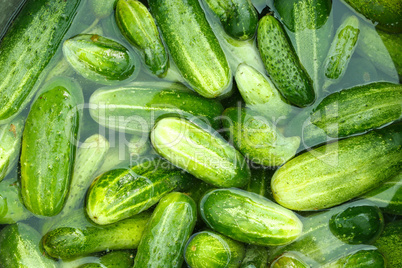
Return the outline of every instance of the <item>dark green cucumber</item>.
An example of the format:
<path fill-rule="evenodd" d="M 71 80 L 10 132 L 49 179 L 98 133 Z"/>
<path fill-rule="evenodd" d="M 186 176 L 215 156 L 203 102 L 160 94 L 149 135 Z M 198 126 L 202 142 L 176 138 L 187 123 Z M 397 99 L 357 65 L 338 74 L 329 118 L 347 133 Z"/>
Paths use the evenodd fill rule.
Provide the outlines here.
<path fill-rule="evenodd" d="M 387 261 L 387 267 L 391 268 L 396 267 L 402 267 L 402 256 L 400 250 L 402 247 L 402 220 L 398 220 L 390 223 L 386 225 L 384 230 L 381 236 L 376 240 L 375 245 L 378 249 L 384 256 Z"/>
<path fill-rule="evenodd" d="M 25 207 L 22 202 L 21 197 L 20 189 L 20 185 L 17 180 L 11 179 L 13 180 L 7 180 L 0 182 L 0 224 L 10 224 L 30 218 L 32 215 Z"/>
<path fill-rule="evenodd" d="M 33 0 L 26 3 L 0 43 L 0 66 L 8 66 L 0 69 L 0 124 L 2 124 L 22 111 L 31 100 L 35 93 L 42 78 L 41 73 L 55 53 L 58 48 L 76 13 L 76 11 L 81 1 L 77 0 L 66 1 L 64 0 Z"/>
<path fill-rule="evenodd" d="M 345 202 L 377 187 L 400 171 L 402 163 L 402 134 L 400 125 L 393 125 L 388 127 L 370 132 L 364 135 L 356 136 L 325 145 L 299 155 L 288 162 L 276 171 L 271 181 L 271 186 L 275 200 L 284 207 L 296 210 L 314 210 L 326 208 Z"/>
<path fill-rule="evenodd" d="M 204 231 L 193 234 L 186 246 L 184 254 L 185 260 L 188 265 L 193 268 L 211 268 L 220 267 L 235 268 L 239 267 L 244 256 L 245 252 L 245 248 L 243 244 L 233 240 L 218 233 L 211 231 Z"/>
<path fill-rule="evenodd" d="M 198 0 L 166 0 L 162 1 L 154 0 L 149 0 L 148 3 L 160 29 L 171 56 L 187 83 L 196 91 L 201 95 L 208 98 L 214 98 L 227 93 L 231 90 L 232 78 L 232 74 L 225 55 L 204 14 Z"/>
<path fill-rule="evenodd" d="M 366 85 L 353 87 L 349 89 L 344 90 L 332 94 L 323 99 L 319 105 L 314 109 L 311 115 L 311 122 L 326 132 L 328 136 L 335 138 L 348 136 L 354 134 L 361 133 L 370 129 L 377 128 L 402 118 L 402 85 L 383 82 L 378 82 Z"/>
<path fill-rule="evenodd" d="M 156 123 L 151 133 L 151 142 L 158 153 L 172 163 L 177 166 L 185 170 L 199 179 L 216 186 L 221 187 L 240 187 L 244 186 L 248 183 L 250 176 L 250 171 L 246 161 L 240 153 L 217 133 L 188 121 L 188 120 L 176 117 L 166 117 Z"/>
<path fill-rule="evenodd" d="M 257 28 L 258 20 L 258 14 L 255 8 L 250 0 L 231 0 L 227 1 L 211 0 L 205 0 L 206 3 L 212 11 L 219 19 L 223 27 L 228 35 L 234 38 L 241 40 L 246 40 L 252 38 L 255 34 Z"/>
<path fill-rule="evenodd" d="M 146 83 L 136 83 L 129 86 L 112 89 L 101 89 L 94 92 L 90 99 L 90 112 L 93 119 L 100 124 L 108 128 L 127 133 L 137 134 L 148 133 L 158 118 L 168 115 L 176 115 L 185 117 L 190 119 L 194 118 L 198 118 L 211 124 L 214 128 L 218 128 L 220 124 L 219 120 L 215 119 L 224 111 L 222 106 L 217 100 L 208 100 L 188 90 L 182 84 L 168 83 Z"/>
<path fill-rule="evenodd" d="M 267 71 L 274 84 L 284 97 L 287 100 L 292 104 L 300 107 L 304 107 L 313 103 L 315 99 L 315 94 L 311 78 L 309 76 L 300 62 L 288 37 L 285 31 L 277 19 L 270 15 L 266 15 L 260 20 L 257 35 L 257 39 L 260 53 Z"/>
<path fill-rule="evenodd" d="M 23 223 L 15 223 L 17 224 L 8 225 L 0 231 L 0 266 L 5 268 L 18 267 L 39 267 L 54 268 L 58 267 L 56 262 L 44 255 L 40 247 L 41 235 L 33 228 Z"/>
<path fill-rule="evenodd" d="M 228 189 L 219 189 L 210 191 L 206 193 L 200 202 L 200 212 L 203 219 L 210 228 L 238 241 L 263 246 L 288 244 L 298 238 L 302 231 L 303 225 L 296 214 L 257 194 L 234 188 Z"/>
<path fill-rule="evenodd" d="M 268 259 L 269 253 L 268 249 L 264 247 L 252 245 L 248 245 L 246 249 L 245 256 L 240 267 L 243 268 L 266 268 L 268 263 Z"/>
<path fill-rule="evenodd" d="M 132 44 L 140 50 L 146 64 L 153 74 L 162 77 L 165 75 L 169 66 L 168 55 L 163 44 L 154 20 L 146 7 L 138 0 L 119 0 L 117 3 L 115 16 L 117 24 L 121 32 L 127 39 Z"/>
<path fill-rule="evenodd" d="M 69 190 L 75 156 L 76 146 L 81 118 L 81 112 L 78 106 L 83 104 L 83 98 L 81 89 L 77 83 L 72 80 L 64 78 L 56 78 L 45 85 L 32 105 L 24 129 L 20 162 L 21 164 L 21 191 L 24 204 L 29 210 L 35 214 L 45 216 L 53 216 L 59 213 L 62 209 Z"/>
<path fill-rule="evenodd" d="M 193 230 L 197 219 L 197 211 L 195 202 L 191 198 L 184 194 L 176 192 L 173 192 L 162 198 L 152 215 L 152 216 L 141 239 L 134 262 L 134 268 L 153 267 L 180 268 L 184 260 L 183 256 L 185 245 Z"/>
<path fill-rule="evenodd" d="M 88 215 L 95 223 L 103 225 L 113 223 L 137 214 L 149 208 L 158 202 L 163 196 L 172 191 L 177 190 L 184 189 L 195 180 L 191 175 L 179 169 L 174 167 L 167 162 L 161 159 L 154 159 L 135 166 L 130 169 L 115 169 L 101 175 L 94 180 L 87 194 L 86 210 Z"/>
<path fill-rule="evenodd" d="M 125 251 L 121 250 L 119 251 L 113 251 L 104 255 L 99 258 L 99 262 L 97 263 L 87 263 L 79 266 L 76 268 L 130 268 L 133 266 L 134 256 L 133 252 L 128 250 Z"/>

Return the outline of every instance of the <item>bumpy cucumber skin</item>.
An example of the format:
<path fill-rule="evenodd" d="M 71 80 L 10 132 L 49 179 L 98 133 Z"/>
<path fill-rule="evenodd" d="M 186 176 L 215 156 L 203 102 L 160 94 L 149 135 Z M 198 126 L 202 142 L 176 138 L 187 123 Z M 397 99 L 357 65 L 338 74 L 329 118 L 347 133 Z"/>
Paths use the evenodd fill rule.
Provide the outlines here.
<path fill-rule="evenodd" d="M 134 268 L 153 267 L 164 267 L 171 268 L 175 267 L 180 268 L 184 259 L 183 255 L 186 242 L 189 238 L 194 228 L 197 217 L 197 210 L 195 202 L 189 197 L 182 193 L 174 192 L 162 198 L 152 215 L 152 216 L 141 239 L 134 262 Z"/>
<path fill-rule="evenodd" d="M 228 189 L 219 189 L 210 191 L 206 193 L 200 202 L 200 211 L 202 218 L 210 228 L 235 240 L 255 245 L 268 246 L 283 245 L 291 242 L 298 238 L 302 231 L 303 225 L 299 218 L 293 212 L 282 207 L 259 195 L 235 188 Z"/>
<path fill-rule="evenodd" d="M 257 33 L 257 40 L 261 56 L 268 74 L 277 88 L 285 98 L 287 100 L 292 104 L 300 107 L 304 107 L 313 103 L 315 99 L 315 93 L 311 79 L 300 62 L 289 39 L 279 21 L 271 15 L 266 15 L 260 20 Z"/>
<path fill-rule="evenodd" d="M 232 76 L 226 57 L 218 41 L 205 17 L 204 12 L 197 0 L 149 0 L 149 5 L 160 29 L 171 56 L 184 78 L 191 87 L 201 95 L 208 98 L 214 98 L 227 93 L 231 90 Z"/>
<path fill-rule="evenodd" d="M 118 251 L 113 251 L 104 255 L 99 258 L 99 263 L 88 263 L 81 265 L 76 268 L 131 268 L 133 265 L 134 258 L 133 257 L 133 252 L 128 250 L 126 251 L 120 250 Z"/>
<path fill-rule="evenodd" d="M 0 44 L 0 66 L 7 66 L 9 67 L 0 69 L 0 124 L 4 123 L 19 113 L 30 101 L 38 88 L 33 86 L 40 78 L 41 73 L 55 53 L 66 32 L 70 26 L 81 0 L 73 0 L 69 1 L 61 0 L 49 0 L 41 1 L 37 0 L 27 1 L 27 2 L 10 28 L 3 39 Z M 46 24 L 42 23 L 46 20 Z"/>
<path fill-rule="evenodd" d="M 145 63 L 151 71 L 154 74 L 161 77 L 165 76 L 166 73 L 169 66 L 168 55 L 163 44 L 154 20 L 146 7 L 138 0 L 119 0 L 117 3 L 115 16 L 117 24 L 121 32 L 131 44 L 137 47 L 143 55 Z"/>
<path fill-rule="evenodd" d="M 400 253 L 400 249 L 402 248 L 402 220 L 398 220 L 390 223 L 386 226 L 382 234 L 376 241 L 374 244 L 387 261 L 387 267 L 402 267 L 402 257 Z"/>
<path fill-rule="evenodd" d="M 15 223 L 17 224 L 7 225 L 0 233 L 0 263 L 1 267 L 45 267 L 54 268 L 58 267 L 55 261 L 47 257 L 41 252 L 40 246 L 41 235 L 33 228 L 23 223 Z"/>
<path fill-rule="evenodd" d="M 37 97 L 32 106 L 27 118 L 23 135 L 21 155 L 20 161 L 21 165 L 21 191 L 24 204 L 31 212 L 37 215 L 48 216 L 53 216 L 59 213 L 62 209 L 69 190 L 75 156 L 76 146 L 81 118 L 81 113 L 78 106 L 83 103 L 82 91 L 79 85 L 68 79 L 60 78 L 56 78 L 43 87 L 43 91 L 39 92 Z"/>
<path fill-rule="evenodd" d="M 259 246 L 252 245 L 248 245 L 246 250 L 244 259 L 242 261 L 241 268 L 266 268 L 268 264 L 268 260 L 269 252 L 267 248 Z"/>
<path fill-rule="evenodd" d="M 244 186 L 249 182 L 250 174 L 250 170 L 245 159 L 235 148 L 215 132 L 210 131 L 187 120 L 175 117 L 166 117 L 156 123 L 151 133 L 151 142 L 158 153 L 172 163 L 177 166 L 185 170 L 199 179 L 218 187 L 240 187 Z"/>
<path fill-rule="evenodd" d="M 20 189 L 20 184 L 15 180 L 6 180 L 0 183 L 0 224 L 11 224 L 30 218 L 32 215 L 25 207 L 22 202 L 21 198 Z"/>
<path fill-rule="evenodd" d="M 353 87 L 349 89 L 344 90 L 332 94 L 323 99 L 319 105 L 314 109 L 311 115 L 311 122 L 326 132 L 328 136 L 335 138 L 348 136 L 354 134 L 361 133 L 365 131 L 385 125 L 401 118 L 402 116 L 402 85 L 383 82 L 377 82 L 366 85 Z"/>
<path fill-rule="evenodd" d="M 149 133 L 156 120 L 162 116 L 171 115 L 176 115 L 191 119 L 197 117 L 210 123 L 213 128 L 219 128 L 220 122 L 215 119 L 223 113 L 223 107 L 218 101 L 206 99 L 188 90 L 184 90 L 179 84 L 170 84 L 158 86 L 154 83 L 152 84 L 133 84 L 132 86 L 113 89 L 100 89 L 94 92 L 90 99 L 90 106 L 93 107 L 90 111 L 91 117 L 100 124 L 108 128 L 127 133 L 136 134 Z M 116 119 L 123 118 L 123 124 Z"/>
<path fill-rule="evenodd" d="M 95 179 L 88 192 L 87 199 L 86 208 L 88 216 L 96 223 L 101 225 L 113 223 L 125 218 L 135 215 L 149 208 L 158 202 L 163 196 L 172 191 L 182 189 L 187 185 L 191 183 L 194 179 L 191 175 L 177 168 L 173 167 L 166 161 L 154 161 L 150 160 L 129 169 L 116 169 L 105 173 Z"/>
<path fill-rule="evenodd" d="M 393 125 L 364 135 L 356 136 L 325 145 L 304 153 L 292 159 L 276 171 L 271 181 L 271 186 L 275 200 L 284 207 L 295 210 L 316 210 L 331 207 L 349 200 L 375 188 L 399 172 L 402 164 L 402 135 L 400 125 Z"/>

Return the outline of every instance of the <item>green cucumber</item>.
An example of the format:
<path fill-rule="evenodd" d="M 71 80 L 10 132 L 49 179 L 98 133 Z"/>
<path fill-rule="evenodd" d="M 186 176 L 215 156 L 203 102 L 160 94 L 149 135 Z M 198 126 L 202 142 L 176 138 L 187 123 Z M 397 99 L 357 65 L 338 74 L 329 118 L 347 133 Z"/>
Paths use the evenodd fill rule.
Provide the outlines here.
<path fill-rule="evenodd" d="M 341 258 L 337 260 L 326 264 L 320 267 L 325 268 L 334 268 L 338 267 L 349 268 L 386 268 L 386 261 L 381 253 L 376 249 L 363 249 L 365 250 L 360 250 L 347 256 Z"/>
<path fill-rule="evenodd" d="M 332 94 L 323 99 L 319 105 L 315 108 L 311 114 L 311 122 L 326 132 L 328 136 L 335 138 L 348 136 L 354 134 L 361 133 L 371 129 L 377 128 L 402 118 L 402 85 L 383 82 L 378 82 L 366 85 L 353 87 L 349 89 L 344 90 Z"/>
<path fill-rule="evenodd" d="M 121 250 L 119 251 L 113 251 L 104 255 L 99 258 L 99 262 L 97 263 L 86 263 L 77 267 L 78 268 L 132 268 L 134 259 L 133 254 L 131 251 L 127 250 L 125 251 Z"/>
<path fill-rule="evenodd" d="M 384 230 L 381 236 L 376 240 L 375 245 L 378 249 L 384 256 L 387 261 L 387 267 L 391 268 L 396 267 L 402 267 L 402 256 L 400 250 L 402 247 L 402 220 L 397 220 L 386 225 Z"/>
<path fill-rule="evenodd" d="M 158 153 L 172 163 L 177 166 L 185 170 L 199 179 L 216 186 L 221 187 L 239 187 L 244 186 L 248 183 L 250 176 L 250 171 L 246 161 L 240 153 L 217 133 L 197 125 L 185 119 L 174 117 L 166 117 L 156 123 L 151 133 L 151 142 Z"/>
<path fill-rule="evenodd" d="M 89 0 L 89 3 L 92 10 L 95 15 L 98 19 L 102 19 L 107 17 L 112 14 L 116 5 L 117 0 Z"/>
<path fill-rule="evenodd" d="M 292 212 L 257 194 L 238 189 L 232 188 L 230 189 L 218 189 L 207 192 L 200 202 L 200 208 L 201 216 L 208 226 L 214 230 L 235 240 L 256 245 L 267 246 L 272 245 L 281 245 L 290 243 L 299 237 L 302 231 L 303 225 L 299 218 Z"/>
<path fill-rule="evenodd" d="M 136 156 L 141 156 L 146 154 L 147 153 L 152 150 L 152 147 L 148 136 L 139 135 L 135 135 L 135 133 L 130 139 L 128 146 L 129 152 L 131 156 L 138 155 Z"/>
<path fill-rule="evenodd" d="M 188 265 L 193 268 L 215 268 L 220 267 L 235 268 L 240 267 L 241 262 L 244 257 L 245 252 L 245 248 L 243 244 L 233 240 L 218 233 L 211 231 L 203 231 L 194 234 L 189 240 L 186 246 L 184 254 L 185 260 Z"/>
<path fill-rule="evenodd" d="M 62 0 L 45 0 L 43 1 L 27 1 L 14 22 L 7 32 L 0 44 L 0 66 L 7 66 L 9 67 L 0 69 L 0 124 L 4 123 L 21 112 L 30 101 L 38 89 L 38 85 L 43 77 L 42 72 L 54 55 L 71 24 L 81 0 L 75 0 L 68 1 Z"/>
<path fill-rule="evenodd" d="M 257 28 L 258 20 L 258 14 L 255 8 L 250 0 L 231 0 L 227 1 L 209 0 L 204 0 L 207 5 L 212 11 L 219 19 L 223 27 L 228 35 L 234 38 L 241 40 L 247 40 L 253 38 L 255 34 Z"/>
<path fill-rule="evenodd" d="M 0 231 L 0 266 L 4 268 L 23 267 L 39 267 L 54 268 L 58 267 L 56 262 L 44 255 L 39 245 L 40 245 L 41 235 L 33 228 L 23 223 L 15 223 L 17 224 L 8 225 Z"/>
<path fill-rule="evenodd" d="M 11 180 L 7 180 L 0 182 L 0 224 L 12 224 L 30 218 L 32 215 L 24 206 L 21 199 L 20 186 L 19 182 L 13 179 Z"/>
<path fill-rule="evenodd" d="M 168 55 L 163 44 L 154 20 L 146 7 L 138 0 L 119 0 L 117 3 L 115 16 L 117 24 L 121 32 L 131 44 L 137 47 L 141 52 L 144 59 L 145 63 L 151 71 L 154 74 L 161 77 L 165 76 L 168 68 Z"/>
<path fill-rule="evenodd" d="M 232 78 L 232 74 L 225 55 L 218 41 L 206 19 L 198 0 L 167 0 L 165 1 L 151 0 L 148 2 L 152 12 L 160 29 L 171 56 L 184 78 L 191 87 L 201 95 L 208 98 L 214 98 L 226 94 L 231 90 Z"/>
<path fill-rule="evenodd" d="M 63 45 L 63 53 L 66 59 L 75 70 L 79 74 L 88 79 L 101 84 L 109 85 L 127 79 L 133 74 L 136 67 L 135 61 L 129 51 L 124 46 L 113 40 L 94 34 L 81 34 L 65 41 Z"/>
<path fill-rule="evenodd" d="M 300 62 L 285 32 L 279 21 L 270 15 L 266 15 L 260 20 L 257 35 L 257 39 L 260 53 L 267 71 L 274 84 L 284 97 L 288 101 L 292 104 L 300 107 L 304 107 L 313 103 L 315 99 L 315 93 L 311 79 Z"/>
<path fill-rule="evenodd" d="M 255 163 L 267 166 L 280 166 L 294 156 L 300 144 L 300 138 L 296 136 L 292 137 L 284 137 L 269 120 L 252 110 L 244 108 L 229 108 L 224 111 L 223 115 L 226 120 L 223 120 L 224 127 L 228 129 L 230 133 L 231 139 L 236 148 L 245 156 Z"/>
<path fill-rule="evenodd" d="M 141 239 L 134 262 L 134 268 L 153 267 L 175 267 L 180 268 L 184 259 L 183 256 L 185 245 L 193 230 L 197 219 L 197 211 L 195 202 L 188 196 L 178 192 L 174 192 L 163 197 L 154 211 L 151 218 Z"/>
<path fill-rule="evenodd" d="M 326 208 L 345 202 L 377 187 L 391 177 L 399 172 L 402 164 L 402 134 L 400 125 L 394 125 L 378 130 L 372 131 L 367 134 L 353 137 L 324 145 L 295 157 L 276 171 L 271 181 L 271 186 L 275 200 L 284 207 L 296 210 L 314 210 Z"/>
<path fill-rule="evenodd" d="M 296 252 L 285 252 L 285 253 L 281 255 L 277 258 L 271 263 L 270 268 L 280 268 L 284 267 L 295 268 L 305 268 L 312 267 L 306 263 L 301 255 Z"/>
<path fill-rule="evenodd" d="M 53 216 L 59 213 L 62 209 L 69 190 L 75 156 L 76 146 L 78 139 L 79 129 L 81 118 L 81 112 L 79 106 L 83 104 L 83 98 L 81 89 L 75 81 L 64 78 L 56 78 L 48 82 L 38 94 L 32 106 L 27 118 L 23 135 L 21 155 L 21 191 L 24 203 L 27 208 L 36 215 L 49 216 Z"/>
<path fill-rule="evenodd" d="M 90 113 L 93 119 L 100 124 L 108 128 L 127 133 L 137 134 L 148 133 L 157 119 L 163 116 L 174 114 L 188 118 L 198 118 L 206 121 L 211 124 L 214 128 L 218 128 L 220 123 L 216 118 L 223 112 L 223 107 L 217 100 L 208 100 L 189 91 L 181 84 L 169 83 L 154 83 L 146 82 L 144 83 L 136 83 L 129 86 L 116 88 L 100 89 L 94 92 L 90 99 Z"/>
<path fill-rule="evenodd" d="M 248 245 L 246 249 L 245 256 L 240 267 L 243 268 L 266 268 L 268 263 L 268 259 L 269 253 L 268 249 L 264 247 L 252 245 Z"/>
<path fill-rule="evenodd" d="M 391 34 L 384 32 L 380 30 L 376 30 L 386 48 L 395 66 L 397 72 L 399 76 L 399 81 L 401 81 L 402 79 L 402 53 L 401 55 L 402 47 L 402 34 Z"/>
<path fill-rule="evenodd" d="M 103 226 L 98 226 L 87 221 L 84 215 L 80 209 L 77 222 L 69 227 L 58 227 L 45 234 L 42 240 L 44 248 L 49 255 L 55 258 L 66 259 L 70 259 L 81 256 L 86 256 L 98 252 L 109 250 L 134 249 L 138 247 L 140 240 L 150 216 L 150 214 L 145 212 L 111 225 Z"/>
<path fill-rule="evenodd" d="M 113 223 L 137 214 L 149 208 L 157 203 L 163 196 L 172 191 L 182 189 L 191 184 L 194 179 L 190 174 L 186 173 L 179 169 L 174 167 L 169 163 L 161 159 L 154 159 L 156 160 L 146 161 L 129 169 L 118 169 L 112 170 L 101 175 L 95 179 L 90 188 L 87 195 L 86 210 L 89 217 L 96 223 L 102 225 Z"/>
<path fill-rule="evenodd" d="M 246 188 L 245 188 L 248 192 L 252 192 L 258 194 L 267 198 L 271 200 L 272 201 L 274 201 L 273 198 L 270 186 L 270 181 L 275 170 L 267 168 L 260 166 L 256 167 L 251 167 L 251 176 L 250 181 Z"/>
<path fill-rule="evenodd" d="M 0 182 L 9 174 L 14 167 L 18 159 L 19 154 L 21 146 L 21 139 L 23 131 L 24 124 L 24 120 L 22 117 L 13 120 L 9 123 L 0 126 Z"/>

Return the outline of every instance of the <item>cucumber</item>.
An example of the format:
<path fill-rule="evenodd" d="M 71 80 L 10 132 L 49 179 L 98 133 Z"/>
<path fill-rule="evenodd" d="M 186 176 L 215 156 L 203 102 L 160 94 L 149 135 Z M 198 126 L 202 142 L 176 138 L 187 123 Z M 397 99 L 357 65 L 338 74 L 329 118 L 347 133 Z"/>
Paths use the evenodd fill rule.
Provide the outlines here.
<path fill-rule="evenodd" d="M 246 250 L 244 259 L 242 261 L 241 268 L 266 268 L 268 263 L 268 261 L 269 251 L 264 247 L 252 245 L 248 245 Z"/>
<path fill-rule="evenodd" d="M 225 55 L 218 41 L 206 19 L 202 8 L 197 0 L 167 0 L 165 1 L 152 0 L 148 1 L 151 11 L 155 18 L 171 56 L 187 83 L 197 92 L 201 95 L 208 98 L 214 98 L 226 94 L 231 90 L 232 78 L 232 74 Z"/>
<path fill-rule="evenodd" d="M 75 156 L 76 146 L 81 118 L 81 113 L 79 106 L 83 104 L 83 98 L 81 89 L 75 81 L 65 78 L 56 78 L 48 82 L 38 94 L 32 106 L 27 118 L 23 135 L 21 155 L 21 191 L 24 204 L 31 212 L 37 215 L 48 216 L 53 216 L 59 213 L 62 209 L 69 190 Z"/>
<path fill-rule="evenodd" d="M 9 67 L 0 69 L 0 77 L 2 78 L 0 82 L 0 124 L 5 123 L 20 113 L 31 100 L 38 88 L 35 84 L 39 84 L 42 78 L 41 74 L 55 53 L 70 26 L 81 0 L 73 0 L 69 1 L 61 0 L 44 0 L 42 1 L 27 1 L 17 17 L 12 24 L 0 44 L 0 66 L 7 66 Z M 42 23 L 46 20 L 46 24 Z"/>
<path fill-rule="evenodd" d="M 181 267 L 184 259 L 183 255 L 185 245 L 193 230 L 197 219 L 197 211 L 195 202 L 189 197 L 181 193 L 173 192 L 162 198 L 152 215 L 152 216 L 141 239 L 134 262 L 134 268 L 151 267 Z"/>
<path fill-rule="evenodd" d="M 391 268 L 392 267 L 401 267 L 402 263 L 402 257 L 400 253 L 400 249 L 402 248 L 402 220 L 397 220 L 386 225 L 384 231 L 380 237 L 376 241 L 374 245 L 379 248 L 378 249 L 384 256 L 387 261 L 387 267 Z"/>
<path fill-rule="evenodd" d="M 0 224 L 12 224 L 30 218 L 32 215 L 24 206 L 21 199 L 20 186 L 19 182 L 14 179 L 10 179 L 12 180 L 7 180 L 0 182 Z"/>
<path fill-rule="evenodd" d="M 261 56 L 268 74 L 277 88 L 288 102 L 296 106 L 303 107 L 307 106 L 313 103 L 315 99 L 315 94 L 311 78 L 309 76 L 299 60 L 289 39 L 279 21 L 270 15 L 266 15 L 260 20 L 257 33 L 257 40 Z"/>
<path fill-rule="evenodd" d="M 245 156 L 255 163 L 267 166 L 278 166 L 283 164 L 295 155 L 296 151 L 300 144 L 300 137 L 284 137 L 269 120 L 252 110 L 244 108 L 229 108 L 224 111 L 223 115 L 226 120 L 223 120 L 223 126 L 230 131 L 230 135 L 236 148 Z"/>
<path fill-rule="evenodd" d="M 130 155 L 133 156 L 135 155 L 140 156 L 144 155 L 152 150 L 152 147 L 148 136 L 135 135 L 135 133 L 130 139 L 128 146 Z"/>
<path fill-rule="evenodd" d="M 376 30 L 386 48 L 395 66 L 395 68 L 399 76 L 399 81 L 401 81 L 402 79 L 402 57 L 400 52 L 402 49 L 402 34 L 391 34 L 384 32 L 380 30 Z"/>
<path fill-rule="evenodd" d="M 23 223 L 18 223 L 9 225 L 0 231 L 0 265 L 5 268 L 18 267 L 45 267 L 54 268 L 58 267 L 56 262 L 45 255 L 41 252 L 40 245 L 41 236 L 37 231 L 28 225 Z"/>
<path fill-rule="evenodd" d="M 393 125 L 364 135 L 356 136 L 321 146 L 313 150 L 304 153 L 292 159 L 276 171 L 271 181 L 271 186 L 275 200 L 284 207 L 295 210 L 314 210 L 326 208 L 345 202 L 375 188 L 400 171 L 402 160 L 402 134 L 400 125 Z"/>
<path fill-rule="evenodd" d="M 113 40 L 94 34 L 81 34 L 65 41 L 63 45 L 63 53 L 66 59 L 75 70 L 79 74 L 85 78 L 98 83 L 108 85 L 114 84 L 117 82 L 128 79 L 134 72 L 136 68 L 136 63 L 133 57 L 128 50 L 124 46 Z"/>
<path fill-rule="evenodd" d="M 232 188 L 230 189 L 218 189 L 207 192 L 200 202 L 200 210 L 202 218 L 208 226 L 214 230 L 235 240 L 255 245 L 270 246 L 287 244 L 298 238 L 302 231 L 303 225 L 296 214 L 257 194 L 238 189 Z"/>
<path fill-rule="evenodd" d="M 186 188 L 192 183 L 194 179 L 190 174 L 186 173 L 179 169 L 174 167 L 169 163 L 161 159 L 154 159 L 135 166 L 130 169 L 116 169 L 105 173 L 96 178 L 89 189 L 87 197 L 86 208 L 87 213 L 91 220 L 100 225 L 110 224 L 137 214 L 149 208 L 158 202 L 163 196 L 172 191 Z"/>
<path fill-rule="evenodd" d="M 91 97 L 89 102 L 90 106 L 90 113 L 93 119 L 101 125 L 121 132 L 136 134 L 148 133 L 157 119 L 163 116 L 174 114 L 188 118 L 199 118 L 211 124 L 214 128 L 218 128 L 220 121 L 216 119 L 224 111 L 222 106 L 217 100 L 208 100 L 189 91 L 183 85 L 172 83 L 154 83 L 146 82 L 144 83 L 136 83 L 129 86 L 115 88 L 101 89 L 94 92 Z"/>
<path fill-rule="evenodd" d="M 168 68 L 168 55 L 163 44 L 154 20 L 146 7 L 138 0 L 119 0 L 117 3 L 115 16 L 117 24 L 121 32 L 131 44 L 139 49 L 145 62 L 145 63 L 152 73 L 160 77 L 165 76 Z"/>
<path fill-rule="evenodd" d="M 90 254 L 107 250 L 112 250 L 133 249 L 137 248 L 146 225 L 149 219 L 150 214 L 146 212 L 137 215 L 133 217 L 119 222 L 112 225 L 100 226 L 93 224 L 85 220 L 85 216 L 80 209 L 79 212 L 80 215 L 74 215 L 74 218 L 78 217 L 77 222 L 69 227 L 58 227 L 45 234 L 42 240 L 44 248 L 49 255 L 54 258 L 66 259 L 70 259 L 81 256 L 86 256 Z M 80 223 L 81 220 L 85 223 Z"/>
<path fill-rule="evenodd" d="M 156 123 L 151 133 L 151 142 L 157 152 L 163 157 L 175 165 L 185 170 L 199 179 L 218 187 L 239 187 L 244 186 L 248 183 L 250 176 L 250 172 L 247 163 L 241 154 L 217 133 L 181 118 L 173 117 L 166 117 Z"/>
<path fill-rule="evenodd" d="M 23 131 L 24 123 L 24 119 L 21 117 L 15 119 L 8 124 L 0 125 L 0 182 L 11 172 L 17 162 L 21 146 L 21 139 Z"/>
<path fill-rule="evenodd" d="M 87 263 L 79 266 L 76 268 L 132 268 L 134 259 L 133 254 L 131 251 L 127 250 L 125 251 L 121 250 L 119 251 L 113 251 L 104 255 L 99 258 L 99 263 Z"/>
<path fill-rule="evenodd" d="M 89 4 L 91 8 L 92 11 L 98 19 L 102 19 L 107 17 L 112 14 L 116 5 L 117 0 L 89 0 Z"/>
<path fill-rule="evenodd" d="M 374 249 L 368 249 L 366 250 L 360 250 L 345 257 L 343 257 L 335 261 L 322 266 L 324 268 L 334 267 L 355 268 L 363 267 L 366 268 L 381 268 L 379 267 L 386 268 L 386 261 L 383 256 L 378 250 Z"/>
<path fill-rule="evenodd" d="M 323 99 L 319 105 L 315 108 L 311 114 L 311 122 L 326 132 L 327 135 L 334 138 L 341 137 L 345 137 L 350 135 L 364 132 L 368 130 L 380 127 L 402 118 L 402 85 L 383 82 L 377 82 L 366 85 L 353 87 L 349 89 L 344 90 L 332 94 Z"/>
<path fill-rule="evenodd" d="M 242 40 L 247 40 L 253 38 L 255 34 L 257 28 L 258 20 L 258 14 L 255 8 L 250 0 L 231 0 L 227 1 L 209 0 L 205 0 L 206 4 L 219 19 L 226 33 L 230 36 L 237 39 Z"/>
<path fill-rule="evenodd" d="M 279 268 L 283 267 L 300 268 L 305 268 L 312 267 L 306 263 L 300 255 L 302 255 L 295 252 L 287 252 L 281 255 L 271 263 L 270 268 Z"/>

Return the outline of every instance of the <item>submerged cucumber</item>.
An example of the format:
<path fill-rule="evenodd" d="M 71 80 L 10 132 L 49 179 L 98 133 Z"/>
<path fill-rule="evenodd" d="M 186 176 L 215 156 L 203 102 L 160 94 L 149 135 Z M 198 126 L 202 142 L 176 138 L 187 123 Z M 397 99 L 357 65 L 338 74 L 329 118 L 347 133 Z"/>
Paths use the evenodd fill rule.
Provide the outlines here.
<path fill-rule="evenodd" d="M 22 202 L 20 190 L 20 185 L 17 180 L 11 179 L 13 180 L 7 180 L 0 182 L 0 224 L 10 224 L 25 220 L 31 217 L 32 215 L 25 207 Z"/>

